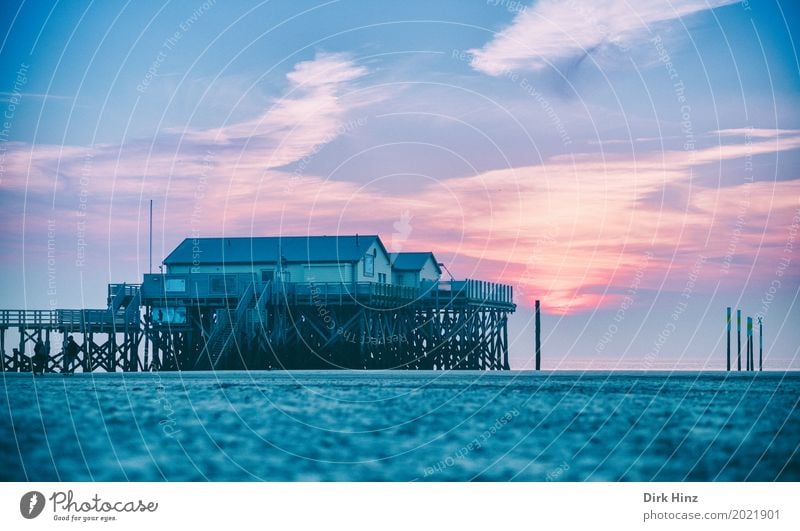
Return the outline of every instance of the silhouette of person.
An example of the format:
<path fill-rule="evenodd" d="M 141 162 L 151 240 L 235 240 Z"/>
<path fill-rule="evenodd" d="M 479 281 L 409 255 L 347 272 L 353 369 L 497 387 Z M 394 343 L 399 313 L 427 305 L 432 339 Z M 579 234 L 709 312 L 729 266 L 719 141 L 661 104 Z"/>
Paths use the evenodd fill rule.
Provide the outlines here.
<path fill-rule="evenodd" d="M 74 362 L 77 358 L 77 356 L 80 351 L 79 345 L 75 341 L 71 334 L 68 338 L 67 343 L 64 354 L 65 358 L 65 372 L 70 374 L 74 370 L 72 366 Z"/>
<path fill-rule="evenodd" d="M 34 355 L 32 359 L 32 372 L 35 374 L 43 374 L 45 365 L 47 357 L 46 347 L 44 343 L 40 337 L 36 343 L 34 347 Z"/>

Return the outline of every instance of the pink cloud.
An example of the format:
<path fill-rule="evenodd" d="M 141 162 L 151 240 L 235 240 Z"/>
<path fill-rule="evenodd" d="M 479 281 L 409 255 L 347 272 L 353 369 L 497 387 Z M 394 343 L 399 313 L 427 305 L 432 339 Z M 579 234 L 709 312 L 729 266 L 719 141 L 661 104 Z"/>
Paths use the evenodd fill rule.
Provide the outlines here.
<path fill-rule="evenodd" d="M 653 151 L 631 155 L 586 153 L 553 158 L 540 165 L 495 170 L 440 181 L 390 193 L 369 183 L 335 180 L 281 168 L 315 155 L 321 146 L 341 135 L 341 124 L 353 110 L 367 104 L 369 98 L 352 97 L 350 83 L 367 73 L 345 56 L 321 54 L 312 61 L 301 63 L 287 76 L 290 88 L 255 120 L 210 130 L 165 135 L 149 143 L 134 142 L 121 146 L 72 147 L 11 145 L 6 160 L 15 173 L 29 178 L 3 182 L 6 191 L 18 193 L 27 190 L 33 200 L 55 190 L 57 215 L 74 220 L 83 187 L 91 196 L 88 215 L 92 222 L 89 234 L 99 248 L 126 235 L 133 242 L 142 229 L 140 199 L 155 198 L 159 212 L 160 240 L 165 251 L 185 236 L 377 232 L 390 239 L 398 220 L 406 219 L 405 250 L 433 250 L 457 276 L 507 282 L 516 285 L 519 302 L 526 304 L 542 298 L 548 311 L 566 314 L 619 304 L 621 293 L 640 269 L 649 271 L 641 289 L 679 289 L 700 254 L 709 259 L 703 275 L 746 278 L 751 260 L 776 260 L 781 251 L 782 229 L 798 208 L 800 181 L 759 182 L 719 188 L 704 188 L 691 180 L 696 166 L 800 148 L 800 132 L 759 130 L 738 141 L 732 129 L 715 133 L 733 139 L 725 144 L 693 151 Z M 670 189 L 678 199 L 663 207 L 649 199 Z M 744 229 L 737 229 L 743 197 L 747 198 Z M 730 266 L 720 273 L 731 252 Z"/>

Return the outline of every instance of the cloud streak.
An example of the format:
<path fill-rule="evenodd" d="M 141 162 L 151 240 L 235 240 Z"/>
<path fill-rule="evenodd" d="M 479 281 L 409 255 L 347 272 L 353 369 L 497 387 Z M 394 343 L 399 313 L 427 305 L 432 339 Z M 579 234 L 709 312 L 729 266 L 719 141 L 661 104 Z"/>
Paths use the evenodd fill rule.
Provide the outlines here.
<path fill-rule="evenodd" d="M 320 52 L 311 60 L 298 63 L 287 75 L 289 87 L 282 97 L 273 101 L 271 106 L 261 115 L 251 120 L 202 131 L 185 131 L 184 137 L 191 140 L 212 143 L 217 146 L 233 146 L 233 151 L 240 159 L 243 150 L 255 152 L 262 156 L 262 167 L 266 169 L 281 167 L 296 161 L 314 150 L 315 146 L 326 143 L 336 137 L 337 129 L 349 112 L 364 103 L 350 94 L 353 89 L 352 82 L 367 74 L 366 68 L 358 65 L 347 54 L 333 54 Z"/>
<path fill-rule="evenodd" d="M 596 50 L 605 45 L 616 46 L 625 46 L 648 32 L 653 24 L 676 20 L 703 11 L 736 2 L 733 0 L 686 0 L 631 2 L 624 0 L 613 0 L 605 2 L 594 2 L 590 0 L 542 0 L 520 12 L 510 26 L 497 33 L 494 38 L 482 47 L 470 50 L 473 56 L 472 63 L 473 68 L 488 75 L 497 76 L 509 71 L 538 70 L 565 60 L 582 58 L 592 50 Z"/>

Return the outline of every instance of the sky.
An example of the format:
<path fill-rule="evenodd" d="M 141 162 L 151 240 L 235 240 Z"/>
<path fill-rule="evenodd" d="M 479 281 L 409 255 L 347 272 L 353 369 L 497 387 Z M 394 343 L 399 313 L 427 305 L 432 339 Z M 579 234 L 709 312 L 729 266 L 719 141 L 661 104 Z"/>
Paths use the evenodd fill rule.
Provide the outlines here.
<path fill-rule="evenodd" d="M 763 318 L 766 369 L 800 369 L 800 111 L 800 69 L 795 42 L 800 12 L 793 2 L 733 2 L 726 0 L 610 1 L 439 1 L 185 2 L 3 2 L 0 8 L 0 239 L 0 307 L 30 309 L 104 307 L 107 282 L 138 282 L 148 270 L 148 207 L 154 201 L 154 261 L 156 265 L 185 237 L 379 233 L 391 251 L 432 251 L 457 276 L 514 284 L 518 309 L 509 323 L 512 368 L 530 368 L 533 354 L 532 305 L 539 298 L 543 306 L 543 368 L 554 369 L 724 369 L 726 306 Z"/>

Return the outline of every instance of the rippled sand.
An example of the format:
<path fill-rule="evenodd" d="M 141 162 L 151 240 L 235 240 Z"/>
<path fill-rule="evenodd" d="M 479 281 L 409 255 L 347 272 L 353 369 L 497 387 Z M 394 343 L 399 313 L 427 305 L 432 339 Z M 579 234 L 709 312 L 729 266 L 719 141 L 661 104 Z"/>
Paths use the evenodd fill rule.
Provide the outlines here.
<path fill-rule="evenodd" d="M 800 373 L 576 373 L 296 372 L 173 373 L 61 375 L 0 374 L 2 389 L 0 421 L 0 477 L 4 480 L 508 480 L 545 481 L 622 480 L 800 480 Z"/>

